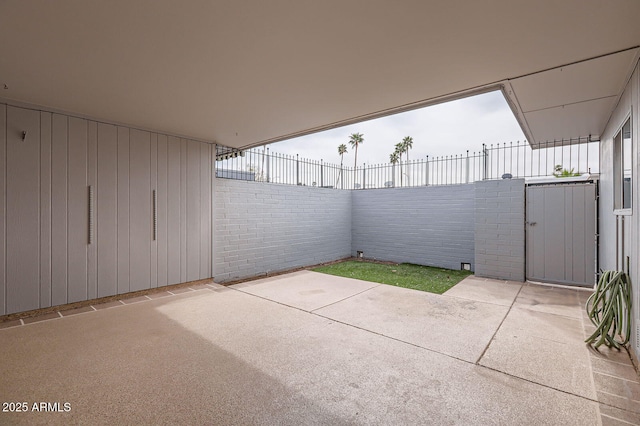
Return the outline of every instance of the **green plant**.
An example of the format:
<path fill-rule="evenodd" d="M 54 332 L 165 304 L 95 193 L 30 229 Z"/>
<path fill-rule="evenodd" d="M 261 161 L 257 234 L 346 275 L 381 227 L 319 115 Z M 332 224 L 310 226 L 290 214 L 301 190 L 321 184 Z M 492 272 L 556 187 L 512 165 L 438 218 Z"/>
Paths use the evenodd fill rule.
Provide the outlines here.
<path fill-rule="evenodd" d="M 315 268 L 313 271 L 339 276 L 384 284 L 441 294 L 472 273 L 469 271 L 444 269 L 411 264 L 377 263 L 366 261 L 357 261 L 351 260 Z"/>
<path fill-rule="evenodd" d="M 569 169 L 565 169 L 560 165 L 556 165 L 554 169 L 556 171 L 552 174 L 557 178 L 561 178 L 579 176 L 582 174 L 578 172 L 574 172 L 574 168 Z"/>
<path fill-rule="evenodd" d="M 596 328 L 593 334 L 584 341 L 598 348 L 603 342 L 606 346 L 618 349 L 629 342 L 630 338 L 631 314 L 631 289 L 630 278 L 626 273 L 619 271 L 603 271 L 594 292 L 587 300 L 586 307 L 589 318 Z M 617 340 L 617 336 L 621 336 L 623 340 Z"/>
<path fill-rule="evenodd" d="M 399 157 L 397 151 L 394 151 L 394 152 L 390 154 L 390 160 L 389 160 L 391 164 L 395 164 L 398 163 L 399 159 Z"/>

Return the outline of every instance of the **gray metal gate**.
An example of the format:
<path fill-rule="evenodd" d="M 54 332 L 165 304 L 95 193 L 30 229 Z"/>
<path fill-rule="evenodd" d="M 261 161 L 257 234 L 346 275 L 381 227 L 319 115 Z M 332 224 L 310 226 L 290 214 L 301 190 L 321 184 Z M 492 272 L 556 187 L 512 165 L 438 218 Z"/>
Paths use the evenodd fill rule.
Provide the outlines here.
<path fill-rule="evenodd" d="M 596 201 L 597 185 L 592 182 L 532 185 L 526 187 L 526 276 L 528 280 L 582 286 L 593 286 L 595 282 L 596 264 Z"/>

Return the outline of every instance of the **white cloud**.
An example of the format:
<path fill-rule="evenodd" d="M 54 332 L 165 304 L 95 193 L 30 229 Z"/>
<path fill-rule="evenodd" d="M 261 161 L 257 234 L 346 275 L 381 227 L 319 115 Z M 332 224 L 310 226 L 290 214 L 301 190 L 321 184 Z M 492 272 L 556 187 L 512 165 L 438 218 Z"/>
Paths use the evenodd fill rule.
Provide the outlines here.
<path fill-rule="evenodd" d="M 400 142 L 405 136 L 411 136 L 414 141 L 413 148 L 410 152 L 410 159 L 449 155 L 464 154 L 468 150 L 472 152 L 481 150 L 483 143 L 490 144 L 524 141 L 524 136 L 512 112 L 500 92 L 489 93 L 361 123 L 288 140 L 270 146 L 270 151 L 292 155 L 299 154 L 301 158 L 317 160 L 321 159 L 330 163 L 339 163 L 338 146 L 343 143 L 348 145 L 349 135 L 353 133 L 364 133 L 364 143 L 358 148 L 358 164 L 366 163 L 370 164 L 387 163 L 396 143 Z M 345 164 L 353 164 L 354 156 L 349 146 L 349 154 L 345 155 Z"/>

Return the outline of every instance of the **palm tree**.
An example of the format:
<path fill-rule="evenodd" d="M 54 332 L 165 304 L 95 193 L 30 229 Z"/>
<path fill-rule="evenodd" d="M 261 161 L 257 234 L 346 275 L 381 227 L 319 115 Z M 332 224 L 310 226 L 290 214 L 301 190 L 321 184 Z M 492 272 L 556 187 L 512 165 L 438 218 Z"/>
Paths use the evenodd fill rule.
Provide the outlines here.
<path fill-rule="evenodd" d="M 354 150 L 355 148 L 354 170 L 354 188 L 356 183 L 357 165 L 357 158 L 358 146 L 364 142 L 363 134 L 359 133 L 354 133 L 350 135 L 349 143 Z"/>
<path fill-rule="evenodd" d="M 338 147 L 338 154 L 340 155 L 341 159 L 340 169 L 338 177 L 336 181 L 336 185 L 334 186 L 337 186 L 338 180 L 341 179 L 342 172 L 343 166 L 343 157 L 347 152 L 347 146 L 344 144 L 340 144 Z M 342 181 L 342 185 L 343 187 L 343 183 Z"/>
<path fill-rule="evenodd" d="M 396 154 L 398 158 L 398 160 L 400 164 L 400 185 L 402 188 L 403 184 L 402 163 L 402 156 L 404 152 L 404 146 L 402 142 L 395 144 L 395 149 L 394 154 Z"/>
<path fill-rule="evenodd" d="M 412 137 L 408 136 L 404 138 L 403 138 L 402 142 L 403 150 L 407 155 L 406 159 L 407 163 L 407 175 L 408 185 L 410 185 L 409 178 L 409 151 L 412 147 L 413 143 L 413 141 Z"/>
<path fill-rule="evenodd" d="M 394 151 L 394 152 L 390 154 L 390 162 L 393 166 L 392 171 L 392 184 L 394 188 L 395 186 L 395 164 L 398 163 L 399 159 L 399 157 L 397 151 Z"/>

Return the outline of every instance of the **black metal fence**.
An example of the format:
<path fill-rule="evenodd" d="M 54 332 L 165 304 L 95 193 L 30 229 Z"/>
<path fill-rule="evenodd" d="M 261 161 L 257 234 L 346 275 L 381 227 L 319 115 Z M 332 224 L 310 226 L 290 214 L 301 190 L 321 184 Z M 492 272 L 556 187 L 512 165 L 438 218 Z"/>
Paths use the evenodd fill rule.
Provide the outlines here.
<path fill-rule="evenodd" d="M 599 173 L 599 142 L 590 142 L 586 139 L 579 139 L 549 142 L 534 150 L 525 142 L 483 145 L 480 151 L 448 156 L 427 157 L 403 162 L 367 165 L 355 167 L 301 158 L 297 155 L 289 155 L 270 152 L 269 148 L 247 150 L 238 155 L 216 161 L 216 177 L 295 185 L 344 189 L 362 189 L 462 184 L 482 180 L 506 178 L 525 178 L 560 175 L 574 175 L 586 173 Z"/>

